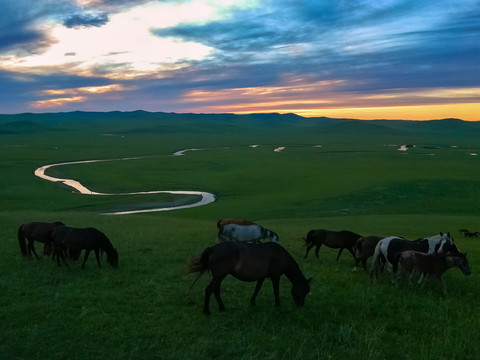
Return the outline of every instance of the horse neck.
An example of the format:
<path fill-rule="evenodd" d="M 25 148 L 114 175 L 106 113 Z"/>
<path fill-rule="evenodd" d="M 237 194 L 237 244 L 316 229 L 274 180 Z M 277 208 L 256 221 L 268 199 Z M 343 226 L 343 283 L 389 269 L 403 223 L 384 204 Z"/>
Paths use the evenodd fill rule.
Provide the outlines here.
<path fill-rule="evenodd" d="M 107 236 L 102 233 L 100 236 L 100 245 L 101 249 L 105 251 L 108 254 L 112 253 L 112 252 L 114 248 L 112 244 L 107 237 Z"/>
<path fill-rule="evenodd" d="M 445 258 L 445 262 L 446 266 L 448 269 L 451 268 L 462 265 L 460 256 L 452 255 L 446 255 Z M 459 260 L 460 258 L 460 262 Z"/>
<path fill-rule="evenodd" d="M 290 256 L 291 260 L 291 264 L 285 268 L 285 275 L 290 281 L 293 284 L 297 283 L 301 281 L 306 282 L 307 280 L 301 271 L 299 266 L 294 259 Z"/>

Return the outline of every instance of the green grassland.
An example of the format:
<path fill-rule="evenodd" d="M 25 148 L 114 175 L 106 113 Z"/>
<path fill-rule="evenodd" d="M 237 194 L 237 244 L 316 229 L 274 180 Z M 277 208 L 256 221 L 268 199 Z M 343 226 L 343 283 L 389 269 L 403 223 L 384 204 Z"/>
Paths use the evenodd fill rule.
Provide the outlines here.
<path fill-rule="evenodd" d="M 380 121 L 356 121 L 345 119 L 306 119 L 292 115 L 206 115 L 138 113 L 82 113 L 0 116 L 0 238 L 3 244 L 0 256 L 0 359 L 465 359 L 480 358 L 479 280 L 480 238 L 465 238 L 457 231 L 462 228 L 480 232 L 480 182 L 478 174 L 480 155 L 480 124 L 449 120 L 425 122 Z M 202 315 L 203 291 L 209 280 L 208 273 L 189 291 L 195 276 L 186 273 L 187 263 L 216 241 L 216 220 L 227 217 L 252 219 L 280 234 L 280 243 L 295 257 L 306 277 L 313 276 L 312 289 L 303 308 L 296 308 L 290 296 L 290 283 L 283 278 L 280 287 L 281 306 L 275 309 L 271 285 L 267 280 L 253 308 L 248 302 L 255 285 L 228 278 L 222 283 L 222 296 L 228 311 L 220 314 L 212 298 L 210 318 Z M 448 295 L 442 298 L 439 284 L 432 280 L 423 291 L 415 286 L 392 286 L 388 277 L 373 286 L 363 269 L 352 273 L 353 259 L 346 251 L 337 263 L 335 249 L 322 248 L 319 260 L 311 255 L 305 260 L 302 239 L 311 228 L 354 231 L 364 235 L 397 235 L 414 238 L 450 231 L 463 251 L 467 251 L 473 275 L 465 276 L 456 268 L 445 273 Z M 94 226 L 107 234 L 119 253 L 119 269 L 113 269 L 107 263 L 99 270 L 92 255 L 83 271 L 78 262 L 62 268 L 49 259 L 22 259 L 15 234 L 21 222 L 57 220 L 78 227 Z M 99 196 L 77 194 L 70 188 L 34 177 L 34 169 L 47 164 L 98 159 L 111 161 L 53 167 L 46 172 L 50 176 L 75 179 L 95 192 L 120 193 L 159 190 L 192 190 L 213 192 L 218 200 L 209 205 L 184 210 L 113 216 L 101 213 L 129 209 L 140 209 L 198 201 L 197 197 L 159 194 Z M 176 150 L 196 148 L 182 156 L 171 156 Z M 415 145 L 404 152 L 397 149 L 403 144 Z"/>

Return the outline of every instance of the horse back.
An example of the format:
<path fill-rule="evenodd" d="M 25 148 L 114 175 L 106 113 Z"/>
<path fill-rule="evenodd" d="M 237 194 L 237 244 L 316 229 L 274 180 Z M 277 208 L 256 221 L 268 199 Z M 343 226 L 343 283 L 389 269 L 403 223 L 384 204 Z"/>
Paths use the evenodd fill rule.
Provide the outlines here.
<path fill-rule="evenodd" d="M 428 241 L 426 240 L 417 240 L 413 241 L 395 237 L 391 238 L 386 247 L 383 248 L 382 251 L 389 262 L 393 264 L 394 262 L 394 258 L 395 254 L 401 253 L 407 251 L 415 251 L 423 253 L 427 253 L 429 248 Z"/>
<path fill-rule="evenodd" d="M 330 247 L 335 248 L 341 247 L 350 248 L 356 247 L 357 240 L 361 238 L 361 235 L 355 233 L 347 230 L 340 231 L 325 231 L 325 237 L 324 244 Z"/>
<path fill-rule="evenodd" d="M 97 249 L 101 248 L 104 242 L 106 237 L 103 233 L 98 230 L 94 228 L 75 228 L 67 226 L 60 226 L 55 228 L 52 234 L 53 241 L 58 245 L 68 246 L 67 247 L 73 250 L 81 250 L 85 249 L 88 250 Z"/>

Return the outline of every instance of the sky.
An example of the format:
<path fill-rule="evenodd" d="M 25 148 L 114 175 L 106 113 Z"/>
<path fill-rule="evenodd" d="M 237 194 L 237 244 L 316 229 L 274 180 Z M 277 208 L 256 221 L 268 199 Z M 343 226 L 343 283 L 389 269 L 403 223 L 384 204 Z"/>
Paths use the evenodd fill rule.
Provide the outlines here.
<path fill-rule="evenodd" d="M 0 0 L 0 113 L 87 111 L 130 111 L 139 110 L 187 113 L 295 113 L 305 117 L 322 116 L 342 118 L 427 120 L 453 117 L 468 120 L 480 120 L 480 0 L 171 0 Z"/>

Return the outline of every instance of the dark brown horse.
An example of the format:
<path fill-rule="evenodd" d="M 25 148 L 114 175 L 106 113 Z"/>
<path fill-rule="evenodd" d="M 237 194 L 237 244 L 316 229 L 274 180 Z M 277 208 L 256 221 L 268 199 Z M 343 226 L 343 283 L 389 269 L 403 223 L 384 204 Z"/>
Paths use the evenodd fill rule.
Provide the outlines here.
<path fill-rule="evenodd" d="M 343 250 L 346 249 L 351 253 L 355 261 L 356 261 L 355 253 L 357 241 L 361 236 L 361 235 L 348 231 L 333 231 L 320 229 L 318 230 L 310 230 L 307 234 L 306 238 L 304 238 L 307 248 L 305 258 L 307 258 L 309 251 L 316 245 L 315 253 L 317 258 L 319 257 L 319 250 L 323 244 L 331 248 L 340 248 L 336 260 L 338 261 Z"/>
<path fill-rule="evenodd" d="M 59 226 L 54 229 L 51 236 L 54 247 L 55 255 L 57 259 L 58 265 L 60 265 L 60 258 L 66 266 L 68 266 L 65 260 L 65 254 L 79 254 L 81 250 L 85 249 L 84 260 L 82 264 L 83 269 L 90 253 L 93 250 L 95 254 L 99 268 L 101 267 L 100 259 L 99 255 L 101 250 L 107 254 L 107 262 L 117 269 L 118 265 L 118 255 L 117 251 L 113 246 L 105 234 L 94 228 L 86 228 L 82 229 L 65 226 Z"/>
<path fill-rule="evenodd" d="M 37 259 L 39 258 L 35 250 L 34 243 L 36 241 L 44 244 L 44 255 L 49 248 L 49 244 L 51 240 L 50 236 L 55 227 L 62 225 L 65 225 L 61 222 L 58 221 L 49 223 L 45 222 L 31 222 L 22 224 L 18 229 L 18 239 L 21 252 L 24 257 L 31 257 L 33 253 Z M 27 246 L 26 239 L 29 241 Z"/>
<path fill-rule="evenodd" d="M 279 286 L 280 278 L 284 273 L 293 285 L 291 292 L 294 301 L 297 306 L 303 306 L 306 296 L 310 291 L 310 280 L 305 278 L 297 263 L 289 253 L 277 243 L 272 242 L 256 244 L 229 242 L 222 242 L 204 250 L 200 258 L 194 260 L 189 266 L 188 273 L 199 273 L 195 281 L 206 271 L 210 271 L 212 275 L 212 280 L 205 290 L 203 314 L 210 315 L 209 304 L 211 295 L 214 294 L 221 312 L 226 309 L 220 296 L 220 285 L 224 278 L 230 274 L 241 281 L 256 282 L 255 290 L 250 302 L 254 306 L 256 297 L 266 277 L 272 280 L 276 307 L 280 305 L 279 296 Z"/>
<path fill-rule="evenodd" d="M 222 219 L 217 222 L 217 228 L 220 229 L 226 225 L 230 224 L 245 225 L 255 225 L 255 223 L 251 221 L 243 219 L 239 220 L 237 219 L 233 219 L 225 218 L 227 219 Z"/>

